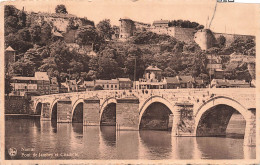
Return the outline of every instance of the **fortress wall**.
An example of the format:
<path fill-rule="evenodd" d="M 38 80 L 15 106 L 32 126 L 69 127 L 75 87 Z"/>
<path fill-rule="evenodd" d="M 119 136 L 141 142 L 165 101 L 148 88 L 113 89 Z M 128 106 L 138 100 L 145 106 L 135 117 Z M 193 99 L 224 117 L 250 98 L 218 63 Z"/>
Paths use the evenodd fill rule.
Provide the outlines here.
<path fill-rule="evenodd" d="M 216 39 L 218 39 L 221 35 L 225 37 L 226 39 L 226 46 L 228 46 L 238 38 L 242 39 L 243 40 L 251 39 L 255 39 L 255 36 L 247 35 L 232 34 L 222 33 L 213 33 Z"/>
<path fill-rule="evenodd" d="M 175 35 L 175 29 L 173 28 L 167 28 L 161 27 L 158 27 L 154 28 L 150 28 L 150 32 L 151 31 L 158 34 L 166 34 L 174 37 Z"/>
<path fill-rule="evenodd" d="M 181 41 L 188 42 L 193 42 L 194 40 L 194 33 L 197 31 L 191 28 L 182 28 L 176 27 L 174 28 L 175 34 L 175 36 L 174 37 L 179 40 Z"/>
<path fill-rule="evenodd" d="M 42 13 L 40 14 L 33 14 L 27 15 L 27 17 L 28 21 L 33 22 L 39 25 L 39 26 L 43 26 L 42 25 L 44 21 L 53 25 L 53 27 L 56 27 L 58 31 L 67 32 L 67 28 L 70 22 L 71 20 L 73 24 L 74 25 L 84 26 L 87 25 L 93 25 L 92 22 L 88 20 L 83 20 L 82 22 L 81 18 L 74 17 L 68 16 L 67 17 L 62 15 L 60 17 L 59 15 L 53 16 L 51 14 L 45 13 L 47 14 Z"/>

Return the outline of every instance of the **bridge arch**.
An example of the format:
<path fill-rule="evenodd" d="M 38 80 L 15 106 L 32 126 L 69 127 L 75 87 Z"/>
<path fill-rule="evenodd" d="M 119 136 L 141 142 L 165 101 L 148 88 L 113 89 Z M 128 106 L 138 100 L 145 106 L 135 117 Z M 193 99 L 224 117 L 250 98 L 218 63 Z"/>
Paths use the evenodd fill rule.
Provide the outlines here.
<path fill-rule="evenodd" d="M 109 98 L 105 100 L 102 104 L 100 108 L 100 125 L 115 125 L 116 123 L 116 104 L 117 102 L 115 98 Z"/>
<path fill-rule="evenodd" d="M 52 103 L 50 107 L 51 120 L 55 120 L 56 122 L 57 118 L 57 103 L 59 99 L 55 99 Z"/>
<path fill-rule="evenodd" d="M 72 106 L 72 111 L 71 116 L 72 114 L 71 118 L 71 122 L 83 122 L 83 109 L 84 99 L 82 98 L 78 98 L 80 99 L 76 100 Z"/>
<path fill-rule="evenodd" d="M 40 101 L 36 103 L 35 110 L 36 115 L 41 115 L 42 114 L 41 110 L 42 112 L 42 101 L 41 103 Z"/>
<path fill-rule="evenodd" d="M 140 127 L 142 119 L 145 113 L 149 107 L 156 103 L 158 103 L 168 108 L 171 113 L 173 114 L 174 112 L 174 105 L 173 105 L 167 100 L 160 96 L 153 96 L 149 98 L 142 104 L 142 105 L 139 112 L 139 127 Z"/>
<path fill-rule="evenodd" d="M 245 107 L 235 100 L 231 98 L 222 96 L 218 96 L 210 99 L 206 101 L 203 105 L 199 106 L 194 116 L 195 116 L 195 134 L 198 136 L 212 136 L 210 135 L 212 134 L 207 131 L 204 133 L 200 130 L 205 129 L 206 130 L 208 128 L 205 128 L 203 123 L 203 119 L 205 124 L 205 120 L 209 120 L 213 119 L 214 120 L 212 117 L 211 119 L 208 117 L 214 113 L 213 111 L 215 111 L 215 115 L 218 113 L 221 115 L 213 117 L 217 120 L 208 122 L 213 127 L 211 130 L 216 132 L 213 133 L 219 133 L 219 135 L 224 135 L 226 132 L 226 128 L 232 114 L 236 111 L 240 113 L 246 121 L 246 125 L 248 125 L 248 111 Z M 218 127 L 214 128 L 214 124 L 216 127 L 218 123 L 220 125 L 218 126 L 219 130 L 215 129 Z M 221 110 L 217 110 L 218 108 L 222 108 Z M 200 127 L 204 127 L 204 128 L 202 128 Z"/>

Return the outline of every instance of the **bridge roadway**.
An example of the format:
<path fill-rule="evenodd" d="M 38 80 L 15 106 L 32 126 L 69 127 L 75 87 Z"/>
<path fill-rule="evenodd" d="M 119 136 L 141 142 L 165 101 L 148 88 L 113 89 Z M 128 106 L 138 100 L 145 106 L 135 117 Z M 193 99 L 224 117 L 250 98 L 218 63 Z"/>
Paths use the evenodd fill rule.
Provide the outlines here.
<path fill-rule="evenodd" d="M 249 146 L 255 146 L 256 132 L 256 93 L 255 88 L 216 88 L 212 89 L 204 88 L 199 89 L 165 89 L 125 90 L 110 90 L 90 91 L 37 96 L 32 97 L 30 105 L 30 110 L 31 114 L 36 114 L 41 115 L 41 120 L 50 120 L 54 118 L 59 122 L 72 122 L 76 113 L 75 109 L 80 103 L 83 104 L 82 112 L 83 120 L 82 118 L 83 125 L 100 125 L 102 117 L 102 115 L 109 105 L 114 104 L 116 108 L 116 112 L 115 116 L 118 129 L 123 130 L 139 130 L 140 125 L 143 116 L 153 103 L 160 103 L 166 106 L 170 111 L 169 121 L 172 121 L 172 136 L 222 136 L 226 134 L 226 129 L 229 121 L 233 113 L 237 111 L 244 117 L 246 124 L 244 139 L 244 145 Z"/>

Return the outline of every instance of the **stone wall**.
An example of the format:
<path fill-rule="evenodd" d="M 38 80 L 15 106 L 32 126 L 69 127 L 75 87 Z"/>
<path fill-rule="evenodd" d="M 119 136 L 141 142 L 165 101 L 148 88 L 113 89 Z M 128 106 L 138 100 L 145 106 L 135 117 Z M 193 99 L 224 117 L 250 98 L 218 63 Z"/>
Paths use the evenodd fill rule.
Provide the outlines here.
<path fill-rule="evenodd" d="M 86 125 L 100 125 L 100 100 L 97 98 L 92 98 L 84 100 L 83 107 L 83 124 Z"/>
<path fill-rule="evenodd" d="M 5 114 L 29 114 L 29 99 L 28 101 L 25 97 L 19 96 L 5 96 Z"/>
<path fill-rule="evenodd" d="M 255 39 L 255 37 L 250 35 L 243 35 L 235 34 L 219 33 L 213 33 L 216 39 L 220 37 L 220 36 L 224 36 L 226 39 L 226 46 L 228 46 L 238 38 L 242 39 L 243 40 L 251 39 Z"/>
<path fill-rule="evenodd" d="M 65 99 L 63 100 L 59 100 L 57 103 L 57 122 L 71 122 L 72 113 L 71 102 L 69 99 Z"/>
<path fill-rule="evenodd" d="M 187 43 L 190 42 L 194 42 L 194 33 L 197 31 L 192 28 L 183 28 L 175 27 L 174 30 L 175 31 L 174 36 L 175 38 L 181 41 L 183 41 Z"/>
<path fill-rule="evenodd" d="M 117 125 L 119 128 L 117 129 L 126 130 L 139 130 L 139 99 L 134 97 L 128 98 L 119 99 L 117 100 L 116 109 L 116 119 Z"/>
<path fill-rule="evenodd" d="M 40 26 L 42 26 L 44 22 L 46 22 L 50 24 L 59 31 L 63 32 L 67 32 L 68 27 L 69 25 L 76 26 L 84 26 L 89 25 L 94 26 L 94 24 L 92 21 L 77 17 L 73 15 L 67 14 L 46 13 L 32 13 L 27 15 L 27 23 L 28 23 L 32 22 L 37 24 Z"/>

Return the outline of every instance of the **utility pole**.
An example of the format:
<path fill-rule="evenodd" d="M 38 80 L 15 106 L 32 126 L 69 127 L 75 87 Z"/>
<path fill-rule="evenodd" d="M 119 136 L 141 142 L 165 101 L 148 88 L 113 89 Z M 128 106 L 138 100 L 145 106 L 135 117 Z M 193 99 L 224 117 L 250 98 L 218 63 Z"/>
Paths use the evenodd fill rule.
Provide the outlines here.
<path fill-rule="evenodd" d="M 135 57 L 135 61 L 134 74 L 134 89 L 136 89 L 136 55 Z"/>

